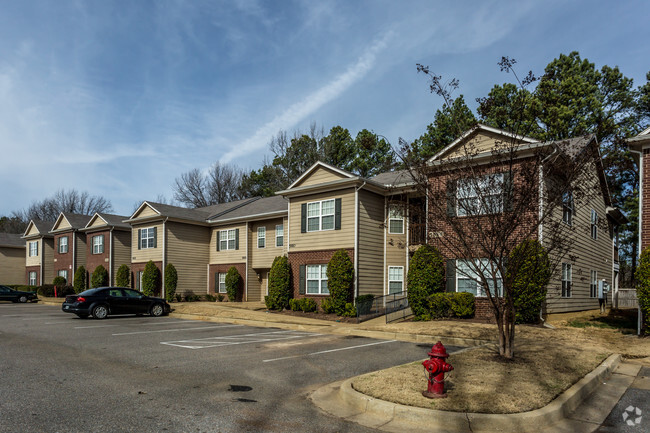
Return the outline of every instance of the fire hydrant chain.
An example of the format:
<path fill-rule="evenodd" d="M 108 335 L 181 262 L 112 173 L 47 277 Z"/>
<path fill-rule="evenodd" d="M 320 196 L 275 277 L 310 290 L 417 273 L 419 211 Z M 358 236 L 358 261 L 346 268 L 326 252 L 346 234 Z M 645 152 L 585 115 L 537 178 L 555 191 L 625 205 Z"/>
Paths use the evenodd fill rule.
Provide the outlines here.
<path fill-rule="evenodd" d="M 432 348 L 428 354 L 430 359 L 423 361 L 423 365 L 425 370 L 425 376 L 428 375 L 427 379 L 428 383 L 427 390 L 422 392 L 422 395 L 428 398 L 445 398 L 448 396 L 444 391 L 444 374 L 453 370 L 453 367 L 444 360 L 450 355 L 448 355 L 445 348 L 439 340 Z"/>

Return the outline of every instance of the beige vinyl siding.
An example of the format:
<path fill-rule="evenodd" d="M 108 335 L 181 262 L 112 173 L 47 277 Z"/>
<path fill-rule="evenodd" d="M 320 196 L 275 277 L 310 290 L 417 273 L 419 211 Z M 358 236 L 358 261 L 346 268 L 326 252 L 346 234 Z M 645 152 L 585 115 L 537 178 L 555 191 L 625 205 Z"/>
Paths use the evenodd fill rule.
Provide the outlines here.
<path fill-rule="evenodd" d="M 250 302 L 255 302 L 263 300 L 264 293 L 262 293 L 260 280 L 256 271 L 249 266 L 247 273 L 247 281 L 248 285 L 247 290 L 247 296 L 246 300 Z"/>
<path fill-rule="evenodd" d="M 131 231 L 121 231 L 115 230 L 112 232 L 113 240 L 113 248 L 111 252 L 113 259 L 112 280 L 114 285 L 118 268 L 125 263 L 130 269 L 131 257 Z"/>
<path fill-rule="evenodd" d="M 72 228 L 72 227 L 69 222 L 65 217 L 62 217 L 55 225 L 52 229 L 52 231 L 59 230 L 68 229 Z"/>
<path fill-rule="evenodd" d="M 83 265 L 85 268 L 86 264 L 86 255 L 87 249 L 86 238 L 86 234 L 82 232 L 75 232 L 73 235 L 75 239 L 75 264 L 76 268 Z M 106 264 L 105 267 L 108 272 L 108 264 Z M 109 239 L 104 239 L 106 243 Z"/>
<path fill-rule="evenodd" d="M 249 246 L 250 244 L 249 267 L 257 269 L 270 269 L 275 257 L 283 255 L 286 247 L 276 247 L 275 229 L 277 225 L 283 224 L 283 219 L 279 218 L 278 219 L 268 220 L 257 222 L 249 223 Z M 262 226 L 266 228 L 266 245 L 263 249 L 257 247 L 258 236 L 257 232 L 258 228 Z M 285 227 L 285 245 L 286 243 L 286 225 Z"/>
<path fill-rule="evenodd" d="M 96 228 L 99 227 L 106 227 L 107 225 L 105 221 L 99 217 L 98 216 L 94 218 L 92 222 L 88 227 Z"/>
<path fill-rule="evenodd" d="M 25 235 L 26 236 L 40 235 L 40 233 L 36 227 L 36 226 L 32 224 L 29 229 Z"/>
<path fill-rule="evenodd" d="M 510 139 L 504 137 L 498 134 L 492 133 L 488 131 L 480 131 L 471 136 L 467 141 L 465 146 L 461 143 L 444 155 L 443 159 L 447 159 L 460 156 L 472 155 L 493 150 L 497 146 L 503 146 L 508 144 Z"/>
<path fill-rule="evenodd" d="M 222 264 L 241 263 L 246 261 L 246 224 L 241 222 L 240 224 L 218 227 L 213 227 L 210 234 L 209 255 L 210 264 Z M 217 233 L 222 230 L 228 230 L 231 229 L 239 229 L 239 250 L 225 250 L 217 251 Z"/>
<path fill-rule="evenodd" d="M 407 259 L 407 232 L 406 217 L 404 224 L 404 234 L 393 234 L 389 233 L 388 220 L 388 209 L 386 209 L 384 216 L 385 220 L 384 229 L 384 233 L 386 237 L 386 261 L 383 268 L 384 282 L 385 280 L 384 294 L 388 294 L 388 267 L 398 267 L 400 266 L 404 268 L 404 283 L 403 288 L 406 289 Z"/>
<path fill-rule="evenodd" d="M 355 199 L 354 188 L 325 193 L 309 195 L 309 196 L 290 199 L 290 205 L 289 209 L 291 217 L 291 226 L 289 230 L 290 235 L 289 239 L 291 252 L 306 251 L 312 251 L 347 248 L 354 248 L 355 231 Z M 341 198 L 341 230 L 336 230 L 318 231 L 301 233 L 301 204 L 306 203 L 337 198 Z"/>
<path fill-rule="evenodd" d="M 294 187 L 315 185 L 319 184 L 338 180 L 347 178 L 339 173 L 337 173 L 324 167 L 319 167 L 313 172 Z"/>
<path fill-rule="evenodd" d="M 555 257 L 554 263 L 559 261 L 548 286 L 547 299 L 547 313 L 557 313 L 595 309 L 599 308 L 598 298 L 590 298 L 590 282 L 592 269 L 597 271 L 599 280 L 605 279 L 609 285 L 613 285 L 613 242 L 608 220 L 605 213 L 607 207 L 601 194 L 599 197 L 588 202 L 579 202 L 576 197 L 574 206 L 575 210 L 572 227 L 564 230 L 571 241 L 572 246 L 569 254 L 560 261 Z M 569 299 L 561 297 L 561 282 L 562 262 L 572 264 L 572 295 Z M 598 239 L 594 240 L 591 236 L 591 209 L 596 210 L 599 218 Z M 589 170 L 590 176 L 584 181 L 594 185 L 595 190 L 600 191 L 598 180 L 595 166 Z M 552 217 L 562 219 L 562 207 L 558 207 Z M 611 291 L 608 295 L 608 300 L 611 301 Z M 544 237 L 544 241 L 548 242 L 548 237 Z"/>
<path fill-rule="evenodd" d="M 379 296 L 384 295 L 383 282 L 383 246 L 384 238 L 383 234 L 384 216 L 384 197 L 361 189 L 359 193 L 359 218 L 358 271 L 359 275 L 358 290 L 359 295 L 372 294 Z"/>
<path fill-rule="evenodd" d="M 167 237 L 166 241 L 167 263 L 173 264 L 178 274 L 178 282 L 176 293 L 182 294 L 189 291 L 197 294 L 205 292 L 207 286 L 206 273 L 206 267 L 209 257 L 208 251 L 210 234 L 210 228 L 174 222 L 166 222 Z M 161 240 L 159 237 L 158 243 L 160 247 Z"/>
<path fill-rule="evenodd" d="M 137 218 L 141 218 L 153 216 L 159 216 L 159 213 L 154 210 L 149 206 L 145 205 L 137 214 L 132 217 L 133 219 Z"/>
<path fill-rule="evenodd" d="M 149 260 L 156 261 L 162 261 L 163 257 L 163 236 L 162 229 L 163 225 L 161 221 L 153 223 L 133 225 L 132 229 L 131 250 L 131 263 L 137 263 L 148 262 Z M 148 227 L 157 227 L 157 248 L 138 249 L 138 229 L 150 228 Z"/>
<path fill-rule="evenodd" d="M 0 284 L 10 285 L 11 284 L 22 284 L 25 279 L 25 260 L 24 262 L 25 252 L 23 248 L 14 248 L 0 247 Z"/>
<path fill-rule="evenodd" d="M 42 247 L 43 239 L 38 237 L 37 239 L 27 240 L 26 243 L 26 249 L 24 253 L 25 255 L 25 266 L 37 266 L 41 264 Z M 29 256 L 30 248 L 30 243 L 38 241 L 38 256 Z"/>
<path fill-rule="evenodd" d="M 41 240 L 44 245 L 44 251 L 39 249 L 39 254 L 43 252 L 42 256 L 43 260 L 43 280 L 41 283 L 46 283 L 48 284 L 52 282 L 54 277 L 54 267 L 53 263 L 54 257 L 54 239 L 50 238 L 46 238 Z"/>

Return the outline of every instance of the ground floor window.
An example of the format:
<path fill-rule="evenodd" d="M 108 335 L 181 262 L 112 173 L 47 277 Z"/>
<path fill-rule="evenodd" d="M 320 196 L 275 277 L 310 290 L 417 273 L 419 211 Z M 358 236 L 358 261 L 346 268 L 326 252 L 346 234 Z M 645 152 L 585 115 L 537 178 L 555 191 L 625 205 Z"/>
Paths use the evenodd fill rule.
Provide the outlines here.
<path fill-rule="evenodd" d="M 66 270 L 59 270 L 58 272 L 58 276 L 63 277 L 66 281 L 67 284 L 68 282 L 68 271 Z"/>
<path fill-rule="evenodd" d="M 388 268 L 389 292 L 389 294 L 401 294 L 403 290 L 403 275 L 404 267 L 400 266 L 392 266 Z"/>
<path fill-rule="evenodd" d="M 488 259 L 473 259 L 469 260 L 456 260 L 456 292 L 468 292 L 473 294 L 478 297 L 483 297 L 487 296 L 485 287 L 479 275 L 483 275 L 487 280 L 487 285 L 491 294 L 498 296 L 503 296 L 502 278 L 498 270 L 495 270 Z M 496 278 L 488 277 L 496 273 Z M 495 289 L 495 278 L 496 280 L 496 292 Z"/>
<path fill-rule="evenodd" d="M 597 271 L 591 269 L 590 295 L 591 298 L 596 298 L 598 294 L 598 278 Z"/>
<path fill-rule="evenodd" d="M 327 265 L 326 264 L 322 265 L 307 265 L 306 274 L 307 290 L 307 294 L 329 294 L 327 276 Z"/>
<path fill-rule="evenodd" d="M 571 297 L 572 287 L 572 265 L 568 263 L 562 263 L 562 297 Z"/>
<path fill-rule="evenodd" d="M 35 271 L 30 271 L 29 274 L 29 285 L 31 285 L 33 286 L 37 285 L 37 272 Z"/>
<path fill-rule="evenodd" d="M 217 273 L 216 276 L 216 291 L 219 293 L 227 293 L 225 279 L 226 281 L 226 273 Z"/>

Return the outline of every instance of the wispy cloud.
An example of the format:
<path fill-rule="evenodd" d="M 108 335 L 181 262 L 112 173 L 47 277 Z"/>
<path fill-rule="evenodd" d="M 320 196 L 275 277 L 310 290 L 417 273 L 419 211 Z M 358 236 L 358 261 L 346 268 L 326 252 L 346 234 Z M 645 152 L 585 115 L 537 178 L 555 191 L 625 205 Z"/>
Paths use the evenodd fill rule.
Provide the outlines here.
<path fill-rule="evenodd" d="M 262 149 L 266 146 L 270 138 L 280 130 L 290 129 L 314 113 L 324 105 L 336 99 L 369 72 L 375 64 L 379 53 L 386 48 L 389 40 L 393 37 L 394 33 L 390 31 L 370 46 L 362 56 L 343 73 L 335 77 L 331 82 L 311 93 L 301 100 L 288 107 L 285 111 L 262 126 L 251 136 L 225 154 L 220 160 L 227 162 Z"/>

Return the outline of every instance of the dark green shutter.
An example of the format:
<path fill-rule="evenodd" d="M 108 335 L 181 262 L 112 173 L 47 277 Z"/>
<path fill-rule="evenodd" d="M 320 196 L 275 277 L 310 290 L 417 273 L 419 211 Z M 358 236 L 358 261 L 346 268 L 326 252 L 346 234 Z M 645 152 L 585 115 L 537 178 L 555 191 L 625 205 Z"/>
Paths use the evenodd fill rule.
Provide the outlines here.
<path fill-rule="evenodd" d="M 220 251 L 220 231 L 217 231 L 216 246 L 216 251 Z"/>
<path fill-rule="evenodd" d="M 304 265 L 300 265 L 299 270 L 299 294 L 305 295 L 306 291 L 305 287 L 306 285 L 306 266 Z"/>
<path fill-rule="evenodd" d="M 335 198 L 335 230 L 340 230 L 341 228 L 341 198 L 337 198 L 336 200 Z"/>
<path fill-rule="evenodd" d="M 447 216 L 457 216 L 456 203 L 456 181 L 449 179 L 446 184 L 447 186 L 446 190 L 447 200 Z"/>
<path fill-rule="evenodd" d="M 455 260 L 446 260 L 446 292 L 456 292 L 456 271 Z"/>
<path fill-rule="evenodd" d="M 301 205 L 301 233 L 305 233 L 307 229 L 307 205 L 306 203 Z"/>
<path fill-rule="evenodd" d="M 504 172 L 503 175 L 503 206 L 504 212 L 508 212 L 512 211 L 512 199 L 513 189 L 512 180 L 512 176 L 511 172 Z"/>
<path fill-rule="evenodd" d="M 235 232 L 235 249 L 238 250 L 239 248 L 239 229 L 236 229 Z"/>
<path fill-rule="evenodd" d="M 141 229 L 138 229 L 138 239 L 137 248 L 140 249 L 141 249 Z"/>
<path fill-rule="evenodd" d="M 154 243 L 153 248 L 157 248 L 157 227 L 154 227 L 153 230 L 153 238 L 154 240 L 153 245 Z"/>
<path fill-rule="evenodd" d="M 219 293 L 219 273 L 217 272 L 215 272 L 215 293 Z"/>

